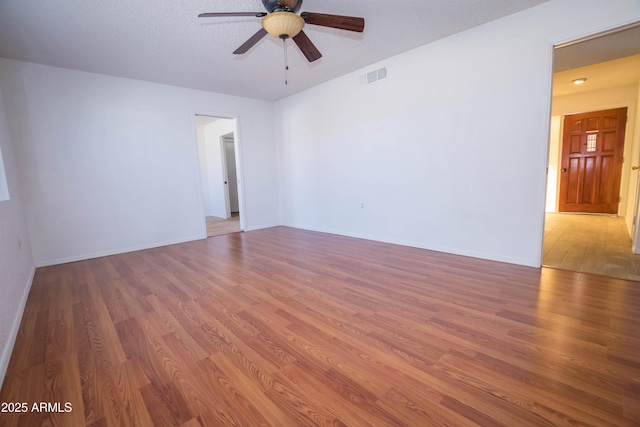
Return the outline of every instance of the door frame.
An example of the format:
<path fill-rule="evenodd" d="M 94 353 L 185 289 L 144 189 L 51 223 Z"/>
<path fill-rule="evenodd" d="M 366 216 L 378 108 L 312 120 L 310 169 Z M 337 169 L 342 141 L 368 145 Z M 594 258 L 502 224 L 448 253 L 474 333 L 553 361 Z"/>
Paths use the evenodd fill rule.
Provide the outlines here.
<path fill-rule="evenodd" d="M 204 116 L 234 120 L 234 127 L 232 132 L 234 135 L 234 147 L 236 166 L 238 197 L 240 230 L 243 232 L 247 229 L 246 218 L 246 194 L 244 184 L 244 171 L 242 151 L 241 124 L 241 117 L 237 114 L 221 113 L 208 111 L 196 110 L 191 112 L 192 129 L 193 129 L 192 145 L 194 152 L 198 179 L 201 175 L 200 158 L 198 144 L 196 116 Z M 203 239 L 207 238 L 204 201 L 204 189 L 201 181 L 199 178 L 197 185 L 199 192 L 199 201 L 200 215 L 202 219 L 201 230 L 201 235 Z"/>
<path fill-rule="evenodd" d="M 629 145 L 629 156 L 625 155 L 621 179 L 631 173 L 631 166 L 640 165 L 640 98 L 636 103 L 621 102 L 589 106 L 589 109 L 600 110 L 621 107 L 627 107 L 628 116 L 634 113 L 635 129 L 626 128 L 626 138 L 630 138 Z M 564 47 L 602 37 L 635 27 L 640 26 L 640 21 L 634 20 L 582 36 L 564 40 L 551 45 L 550 52 L 551 57 L 549 99 L 549 118 L 547 124 L 548 135 L 550 136 L 553 113 L 552 107 L 553 101 L 553 85 L 554 77 L 553 64 L 556 50 Z M 539 265 L 543 267 L 544 255 L 544 244 L 546 225 L 546 199 L 549 189 L 549 156 L 551 149 L 551 141 L 548 137 L 547 142 L 543 172 L 544 197 L 542 203 L 542 225 L 539 248 L 540 252 Z M 635 209 L 633 230 L 631 234 L 633 253 L 640 254 L 640 207 L 640 177 L 636 178 L 637 188 L 634 199 L 630 199 L 628 203 L 633 203 Z M 558 210 L 559 184 L 559 178 L 556 183 L 556 192 L 555 209 Z M 564 129 L 564 120 L 560 119 L 560 150 Z M 556 173 L 559 177 L 561 167 L 559 160 Z M 564 112 L 563 114 L 569 114 L 579 113 L 583 111 Z M 629 125 L 629 119 L 626 124 Z"/>
<path fill-rule="evenodd" d="M 640 247 L 638 247 L 639 231 L 640 211 L 640 179 L 636 179 L 636 188 L 635 192 L 636 198 L 634 207 L 634 211 L 632 229 L 631 237 L 632 241 L 632 250 L 635 254 L 639 254 Z M 640 164 L 640 162 L 637 163 Z"/>

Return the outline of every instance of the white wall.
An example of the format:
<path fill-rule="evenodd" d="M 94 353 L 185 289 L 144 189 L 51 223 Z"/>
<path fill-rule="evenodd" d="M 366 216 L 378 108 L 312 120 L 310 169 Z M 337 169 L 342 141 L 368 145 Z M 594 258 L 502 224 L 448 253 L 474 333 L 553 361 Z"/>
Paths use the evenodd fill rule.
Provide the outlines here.
<path fill-rule="evenodd" d="M 544 215 L 546 162 L 549 136 L 552 46 L 640 18 L 640 2 L 629 0 L 611 0 L 604 9 L 600 0 L 553 0 L 542 5 L 440 40 L 277 102 L 277 123 L 283 123 L 277 132 L 282 221 L 285 225 L 400 243 L 442 251 L 535 266 L 540 266 Z M 359 75 L 382 66 L 388 67 L 388 80 L 359 87 Z"/>
<path fill-rule="evenodd" d="M 199 115 L 195 117 L 199 160 L 201 185 L 203 189 L 203 204 L 205 216 L 211 216 L 211 198 L 209 189 L 208 172 L 206 145 L 206 140 L 204 131 L 204 127 L 208 124 L 219 119 L 206 116 Z"/>
<path fill-rule="evenodd" d="M 18 186 L 18 181 L 11 140 L 4 106 L 2 90 L 0 90 L 0 149 L 3 154 L 3 164 L 6 175 L 10 198 L 9 200 L 0 201 L 0 384 L 3 380 L 9 361 L 30 287 L 32 282 L 35 269 L 24 216 L 24 211 Z"/>
<path fill-rule="evenodd" d="M 202 114 L 237 118 L 238 140 L 242 155 L 245 196 L 245 231 L 278 224 L 276 159 L 272 127 L 272 103 L 15 61 L 0 58 L 0 82 L 3 88 L 8 119 L 14 142 L 28 226 L 32 237 L 33 255 L 37 265 L 46 265 L 206 237 L 198 162 L 194 114 Z"/>
<path fill-rule="evenodd" d="M 549 147 L 548 151 L 549 155 L 547 173 L 547 184 L 545 208 L 545 212 L 557 212 L 558 208 L 559 176 L 560 172 L 561 152 L 561 139 L 562 117 L 554 114 L 551 118 L 550 125 Z"/>

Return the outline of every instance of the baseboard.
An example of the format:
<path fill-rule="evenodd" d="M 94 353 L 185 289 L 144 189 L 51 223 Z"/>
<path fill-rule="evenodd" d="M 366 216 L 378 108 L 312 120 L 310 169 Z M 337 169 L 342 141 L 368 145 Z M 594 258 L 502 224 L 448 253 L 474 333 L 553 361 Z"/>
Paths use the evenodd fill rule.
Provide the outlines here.
<path fill-rule="evenodd" d="M 285 226 L 313 231 L 350 237 L 404 246 L 444 253 L 505 263 L 530 267 L 539 268 L 535 261 L 518 257 L 505 256 L 502 254 L 489 253 L 465 250 L 454 248 L 435 245 L 426 245 L 422 242 L 406 241 L 398 239 L 392 239 L 364 234 L 347 232 L 319 227 L 312 227 L 297 225 L 282 224 Z"/>
<path fill-rule="evenodd" d="M 160 242 L 116 249 L 91 253 L 69 257 L 41 261 L 37 259 L 36 263 L 36 267 L 44 267 L 62 264 L 115 255 L 160 247 L 189 242 L 192 241 L 206 239 L 206 231 L 204 235 L 200 234 L 196 236 Z"/>
<path fill-rule="evenodd" d="M 253 231 L 270 228 L 277 227 L 281 225 L 282 224 L 271 224 L 267 225 L 260 225 L 248 227 L 247 228 L 245 231 Z"/>
<path fill-rule="evenodd" d="M 0 358 L 0 388 L 2 387 L 13 350 L 20 326 L 26 305 L 30 290 L 32 286 L 35 275 L 36 267 L 34 266 L 25 285 L 25 288 L 18 308 L 18 312 L 15 317 L 8 335 L 6 345 L 4 349 L 2 349 L 2 354 Z"/>

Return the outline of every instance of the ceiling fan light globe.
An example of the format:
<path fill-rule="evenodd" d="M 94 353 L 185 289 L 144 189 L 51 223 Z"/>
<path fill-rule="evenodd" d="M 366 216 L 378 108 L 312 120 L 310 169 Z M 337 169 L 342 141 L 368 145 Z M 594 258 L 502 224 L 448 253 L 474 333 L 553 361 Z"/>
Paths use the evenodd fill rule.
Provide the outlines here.
<path fill-rule="evenodd" d="M 299 34 L 305 24 L 305 20 L 296 14 L 291 12 L 275 12 L 265 16 L 262 20 L 262 27 L 271 35 L 277 38 L 285 38 L 289 37 L 292 38 Z"/>

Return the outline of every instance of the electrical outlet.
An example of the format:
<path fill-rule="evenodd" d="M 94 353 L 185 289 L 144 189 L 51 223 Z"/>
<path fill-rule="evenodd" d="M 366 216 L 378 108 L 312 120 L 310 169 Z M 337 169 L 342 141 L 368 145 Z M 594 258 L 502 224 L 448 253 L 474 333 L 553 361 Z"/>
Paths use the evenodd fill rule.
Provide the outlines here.
<path fill-rule="evenodd" d="M 360 208 L 361 206 L 361 210 L 362 209 L 366 208 L 365 207 L 364 201 L 363 204 L 362 202 Z"/>

